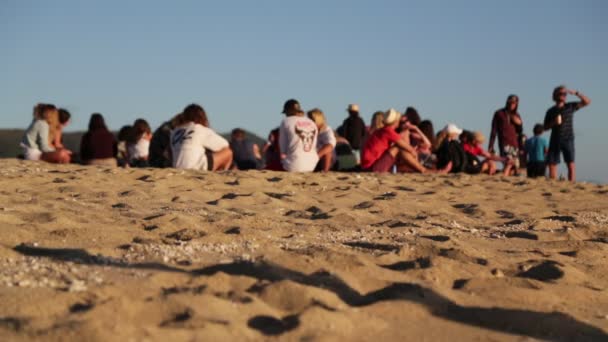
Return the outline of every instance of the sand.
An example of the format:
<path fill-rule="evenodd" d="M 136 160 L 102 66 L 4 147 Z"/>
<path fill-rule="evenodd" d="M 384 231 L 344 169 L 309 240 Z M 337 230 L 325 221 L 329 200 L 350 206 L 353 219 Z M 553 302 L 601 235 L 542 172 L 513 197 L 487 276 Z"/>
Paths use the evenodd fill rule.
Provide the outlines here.
<path fill-rule="evenodd" d="M 166 169 L 114 169 L 73 165 L 61 166 L 5 159 L 0 162 L 0 340 L 90 341 L 231 340 L 415 340 L 444 341 L 581 340 L 608 340 L 608 186 L 513 178 L 459 175 L 293 174 L 260 171 L 212 173 Z"/>

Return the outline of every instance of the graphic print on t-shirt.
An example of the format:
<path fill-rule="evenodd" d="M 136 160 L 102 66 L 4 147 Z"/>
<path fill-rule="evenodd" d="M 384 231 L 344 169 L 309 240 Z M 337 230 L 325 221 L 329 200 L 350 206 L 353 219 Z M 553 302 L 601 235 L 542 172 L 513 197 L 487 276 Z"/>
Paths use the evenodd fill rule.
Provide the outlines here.
<path fill-rule="evenodd" d="M 306 120 L 306 121 L 302 120 L 296 122 L 295 127 L 295 132 L 301 140 L 303 144 L 303 148 L 305 152 L 309 152 L 314 148 L 313 144 L 317 129 L 315 124 L 311 121 Z"/>
<path fill-rule="evenodd" d="M 187 130 L 183 128 L 179 128 L 174 134 L 171 142 L 172 146 L 182 145 L 185 140 L 193 139 L 192 138 L 192 134 L 195 132 L 192 130 Z"/>

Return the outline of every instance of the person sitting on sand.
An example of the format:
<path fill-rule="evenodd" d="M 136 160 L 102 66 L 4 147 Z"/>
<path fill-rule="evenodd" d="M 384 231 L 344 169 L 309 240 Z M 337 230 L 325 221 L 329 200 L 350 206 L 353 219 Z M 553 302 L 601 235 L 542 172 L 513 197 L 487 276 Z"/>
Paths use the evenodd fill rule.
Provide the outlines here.
<path fill-rule="evenodd" d="M 314 170 L 319 160 L 317 152 L 317 142 L 318 130 L 316 125 L 313 121 L 306 117 L 301 109 L 298 101 L 293 98 L 285 102 L 283 112 L 286 116 L 282 121 L 280 125 L 279 136 L 279 146 L 282 166 L 285 171 L 294 172 L 310 172 Z"/>
<path fill-rule="evenodd" d="M 116 155 L 118 166 L 123 167 L 129 167 L 129 162 L 127 146 L 128 142 L 131 138 L 130 138 L 133 134 L 133 126 L 129 125 L 124 125 L 119 131 L 117 135 L 117 155 Z"/>
<path fill-rule="evenodd" d="M 259 146 L 246 137 L 246 134 L 244 130 L 240 128 L 236 128 L 232 130 L 230 144 L 234 157 L 234 163 L 233 167 L 235 167 L 239 170 L 252 170 L 259 169 L 261 166 L 262 159 Z"/>
<path fill-rule="evenodd" d="M 117 142 L 113 134 L 108 129 L 102 115 L 98 113 L 95 113 L 91 115 L 88 127 L 88 131 L 82 136 L 80 147 L 80 158 L 83 164 L 88 165 L 98 165 L 117 166 L 117 161 L 116 157 L 117 153 Z"/>
<path fill-rule="evenodd" d="M 233 154 L 229 146 L 228 141 L 211 129 L 205 110 L 199 104 L 190 104 L 184 110 L 180 118 L 180 125 L 174 128 L 171 133 L 171 146 L 173 167 L 180 169 L 188 169 L 212 171 L 223 170 L 227 170 L 231 167 L 233 159 Z"/>
<path fill-rule="evenodd" d="M 446 167 L 448 165 L 452 166 L 451 167 L 450 173 L 455 173 L 464 172 L 467 165 L 467 161 L 466 154 L 462 146 L 458 140 L 463 131 L 454 124 L 450 123 L 437 135 L 437 143 L 439 146 L 436 151 L 437 155 L 437 167 L 440 168 Z"/>
<path fill-rule="evenodd" d="M 504 173 L 510 176 L 511 172 L 517 174 L 520 163 L 520 151 L 521 147 L 518 132 L 522 131 L 523 123 L 521 117 L 518 111 L 519 98 L 515 95 L 509 95 L 504 108 L 500 109 L 495 112 L 492 120 L 490 140 L 489 139 L 488 152 L 494 153 L 494 143 L 497 136 L 498 138 L 499 153 L 501 157 L 506 158 L 507 163 L 504 168 Z"/>
<path fill-rule="evenodd" d="M 314 170 L 319 171 L 328 172 L 333 166 L 336 160 L 335 145 L 336 147 L 337 141 L 332 129 L 327 125 L 324 113 L 320 109 L 316 108 L 311 110 L 307 113 L 309 118 L 314 121 L 318 129 L 317 147 L 317 151 L 319 158 L 319 162 Z"/>
<path fill-rule="evenodd" d="M 431 148 L 431 143 L 424 134 L 420 130 L 417 126 L 410 122 L 408 116 L 404 115 L 401 116 L 399 125 L 396 130 L 408 144 L 412 146 L 415 150 L 418 157 L 418 161 L 422 164 L 419 155 L 420 151 L 427 151 Z M 397 171 L 404 172 L 413 172 L 408 166 L 404 166 Z M 419 124 L 419 117 L 417 113 L 413 117 Z M 410 117 L 412 112 L 413 108 L 409 107 L 410 113 Z"/>
<path fill-rule="evenodd" d="M 170 141 L 170 136 L 171 132 L 179 123 L 179 118 L 180 114 L 176 114 L 171 120 L 165 122 L 155 130 L 150 141 L 149 154 L 148 162 L 151 167 L 162 168 L 172 167 L 172 163 Z"/>
<path fill-rule="evenodd" d="M 504 162 L 504 159 L 491 154 L 483 149 L 482 144 L 486 141 L 484 136 L 480 131 L 472 132 L 464 131 L 463 135 L 467 134 L 465 139 L 461 139 L 463 148 L 468 157 L 468 166 L 465 172 L 473 174 L 480 173 L 486 173 L 493 176 L 496 172 L 496 165 L 495 161 L 499 161 Z M 479 160 L 480 156 L 484 158 L 483 160 Z"/>
<path fill-rule="evenodd" d="M 389 109 L 385 114 L 384 123 L 384 127 L 374 132 L 367 140 L 363 148 L 363 152 L 361 164 L 363 170 L 378 172 L 390 172 L 394 165 L 403 165 L 417 172 L 424 173 L 431 171 L 422 166 L 418 161 L 415 149 L 398 133 L 395 130 L 399 124 L 400 113 L 393 109 Z M 449 170 L 449 165 L 446 165 L 446 170 Z M 448 171 L 441 170 L 443 173 Z"/>
<path fill-rule="evenodd" d="M 422 120 L 418 126 L 420 130 L 428 140 L 431 145 L 427 147 L 423 146 L 419 146 L 417 149 L 418 154 L 418 158 L 421 164 L 427 168 L 435 169 L 436 167 L 437 158 L 433 151 L 433 146 L 435 146 L 435 140 L 436 138 L 432 121 L 428 120 Z"/>
<path fill-rule="evenodd" d="M 283 166 L 282 168 L 281 162 L 279 144 L 279 127 L 275 127 L 277 128 L 272 129 L 268 136 L 268 139 L 263 147 L 262 152 L 264 156 L 265 164 L 265 169 L 273 171 L 283 171 Z"/>
<path fill-rule="evenodd" d="M 49 137 L 49 124 L 47 120 L 50 116 L 58 116 L 57 109 L 53 104 L 39 104 L 34 107 L 33 114 L 33 119 L 30 125 L 26 130 L 20 144 L 24 152 L 24 159 L 29 160 L 41 160 L 52 163 L 69 163 L 71 158 L 71 151 L 63 148 L 56 148 L 51 145 L 51 140 Z"/>
<path fill-rule="evenodd" d="M 132 134 L 127 144 L 127 148 L 130 166 L 139 167 L 147 167 L 148 165 L 149 151 L 150 141 L 152 137 L 151 129 L 147 121 L 143 119 L 136 119 L 133 125 Z"/>
<path fill-rule="evenodd" d="M 546 130 L 551 129 L 550 143 L 548 155 L 549 173 L 551 179 L 556 179 L 557 175 L 557 167 L 560 162 L 560 155 L 562 153 L 568 168 L 568 181 L 575 181 L 576 177 L 575 163 L 574 132 L 573 120 L 575 112 L 591 103 L 591 101 L 588 97 L 577 91 L 570 90 L 562 85 L 555 88 L 553 92 L 553 99 L 555 105 L 547 110 L 544 122 L 544 127 Z M 577 96 L 580 100 L 579 102 L 566 102 L 568 94 Z"/>
<path fill-rule="evenodd" d="M 51 140 L 51 144 L 54 148 L 59 149 L 66 148 L 63 144 L 63 132 L 64 128 L 68 126 L 70 122 L 71 116 L 70 112 L 63 108 L 59 108 L 56 116 L 54 115 L 49 116 L 49 122 L 52 120 L 53 124 L 49 123 L 50 132 L 51 132 L 49 138 Z"/>
<path fill-rule="evenodd" d="M 528 158 L 527 171 L 527 175 L 529 178 L 544 177 L 546 173 L 546 163 L 545 158 L 548 152 L 549 146 L 546 139 L 542 137 L 544 130 L 543 124 L 536 124 L 533 129 L 534 137 L 526 140 L 525 149 Z"/>

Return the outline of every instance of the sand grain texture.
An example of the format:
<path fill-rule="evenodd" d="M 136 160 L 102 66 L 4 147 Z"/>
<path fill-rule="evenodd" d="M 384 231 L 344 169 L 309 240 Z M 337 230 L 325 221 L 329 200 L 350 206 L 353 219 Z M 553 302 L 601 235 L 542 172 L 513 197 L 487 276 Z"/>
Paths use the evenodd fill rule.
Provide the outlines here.
<path fill-rule="evenodd" d="M 4 341 L 36 340 L 55 341 L 78 340 L 98 341 L 117 340 L 409 340 L 608 340 L 608 186 L 496 177 L 347 174 L 294 174 L 267 172 L 242 172 L 208 173 L 167 169 L 109 169 L 101 167 L 61 166 L 1 159 L 0 165 L 0 339 Z"/>

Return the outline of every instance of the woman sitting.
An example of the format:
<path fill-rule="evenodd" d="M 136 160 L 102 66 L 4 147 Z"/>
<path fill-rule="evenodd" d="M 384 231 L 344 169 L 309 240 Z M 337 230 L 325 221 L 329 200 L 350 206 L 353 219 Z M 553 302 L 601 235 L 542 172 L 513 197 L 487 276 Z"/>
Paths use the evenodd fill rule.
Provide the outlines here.
<path fill-rule="evenodd" d="M 64 148 L 56 148 L 51 145 L 51 140 L 49 136 L 50 127 L 48 121 L 50 117 L 58 117 L 57 108 L 51 104 L 39 104 L 34 107 L 32 122 L 25 132 L 20 145 L 23 149 L 24 153 L 24 159 L 29 160 L 40 160 L 52 163 L 69 163 L 70 161 L 72 152 Z"/>
<path fill-rule="evenodd" d="M 80 157 L 83 164 L 88 165 L 96 165 L 117 166 L 117 161 L 116 157 L 117 153 L 117 142 L 113 134 L 108 129 L 102 115 L 98 113 L 91 114 L 91 116 L 88 127 L 88 131 L 83 136 L 81 140 L 80 151 Z"/>

